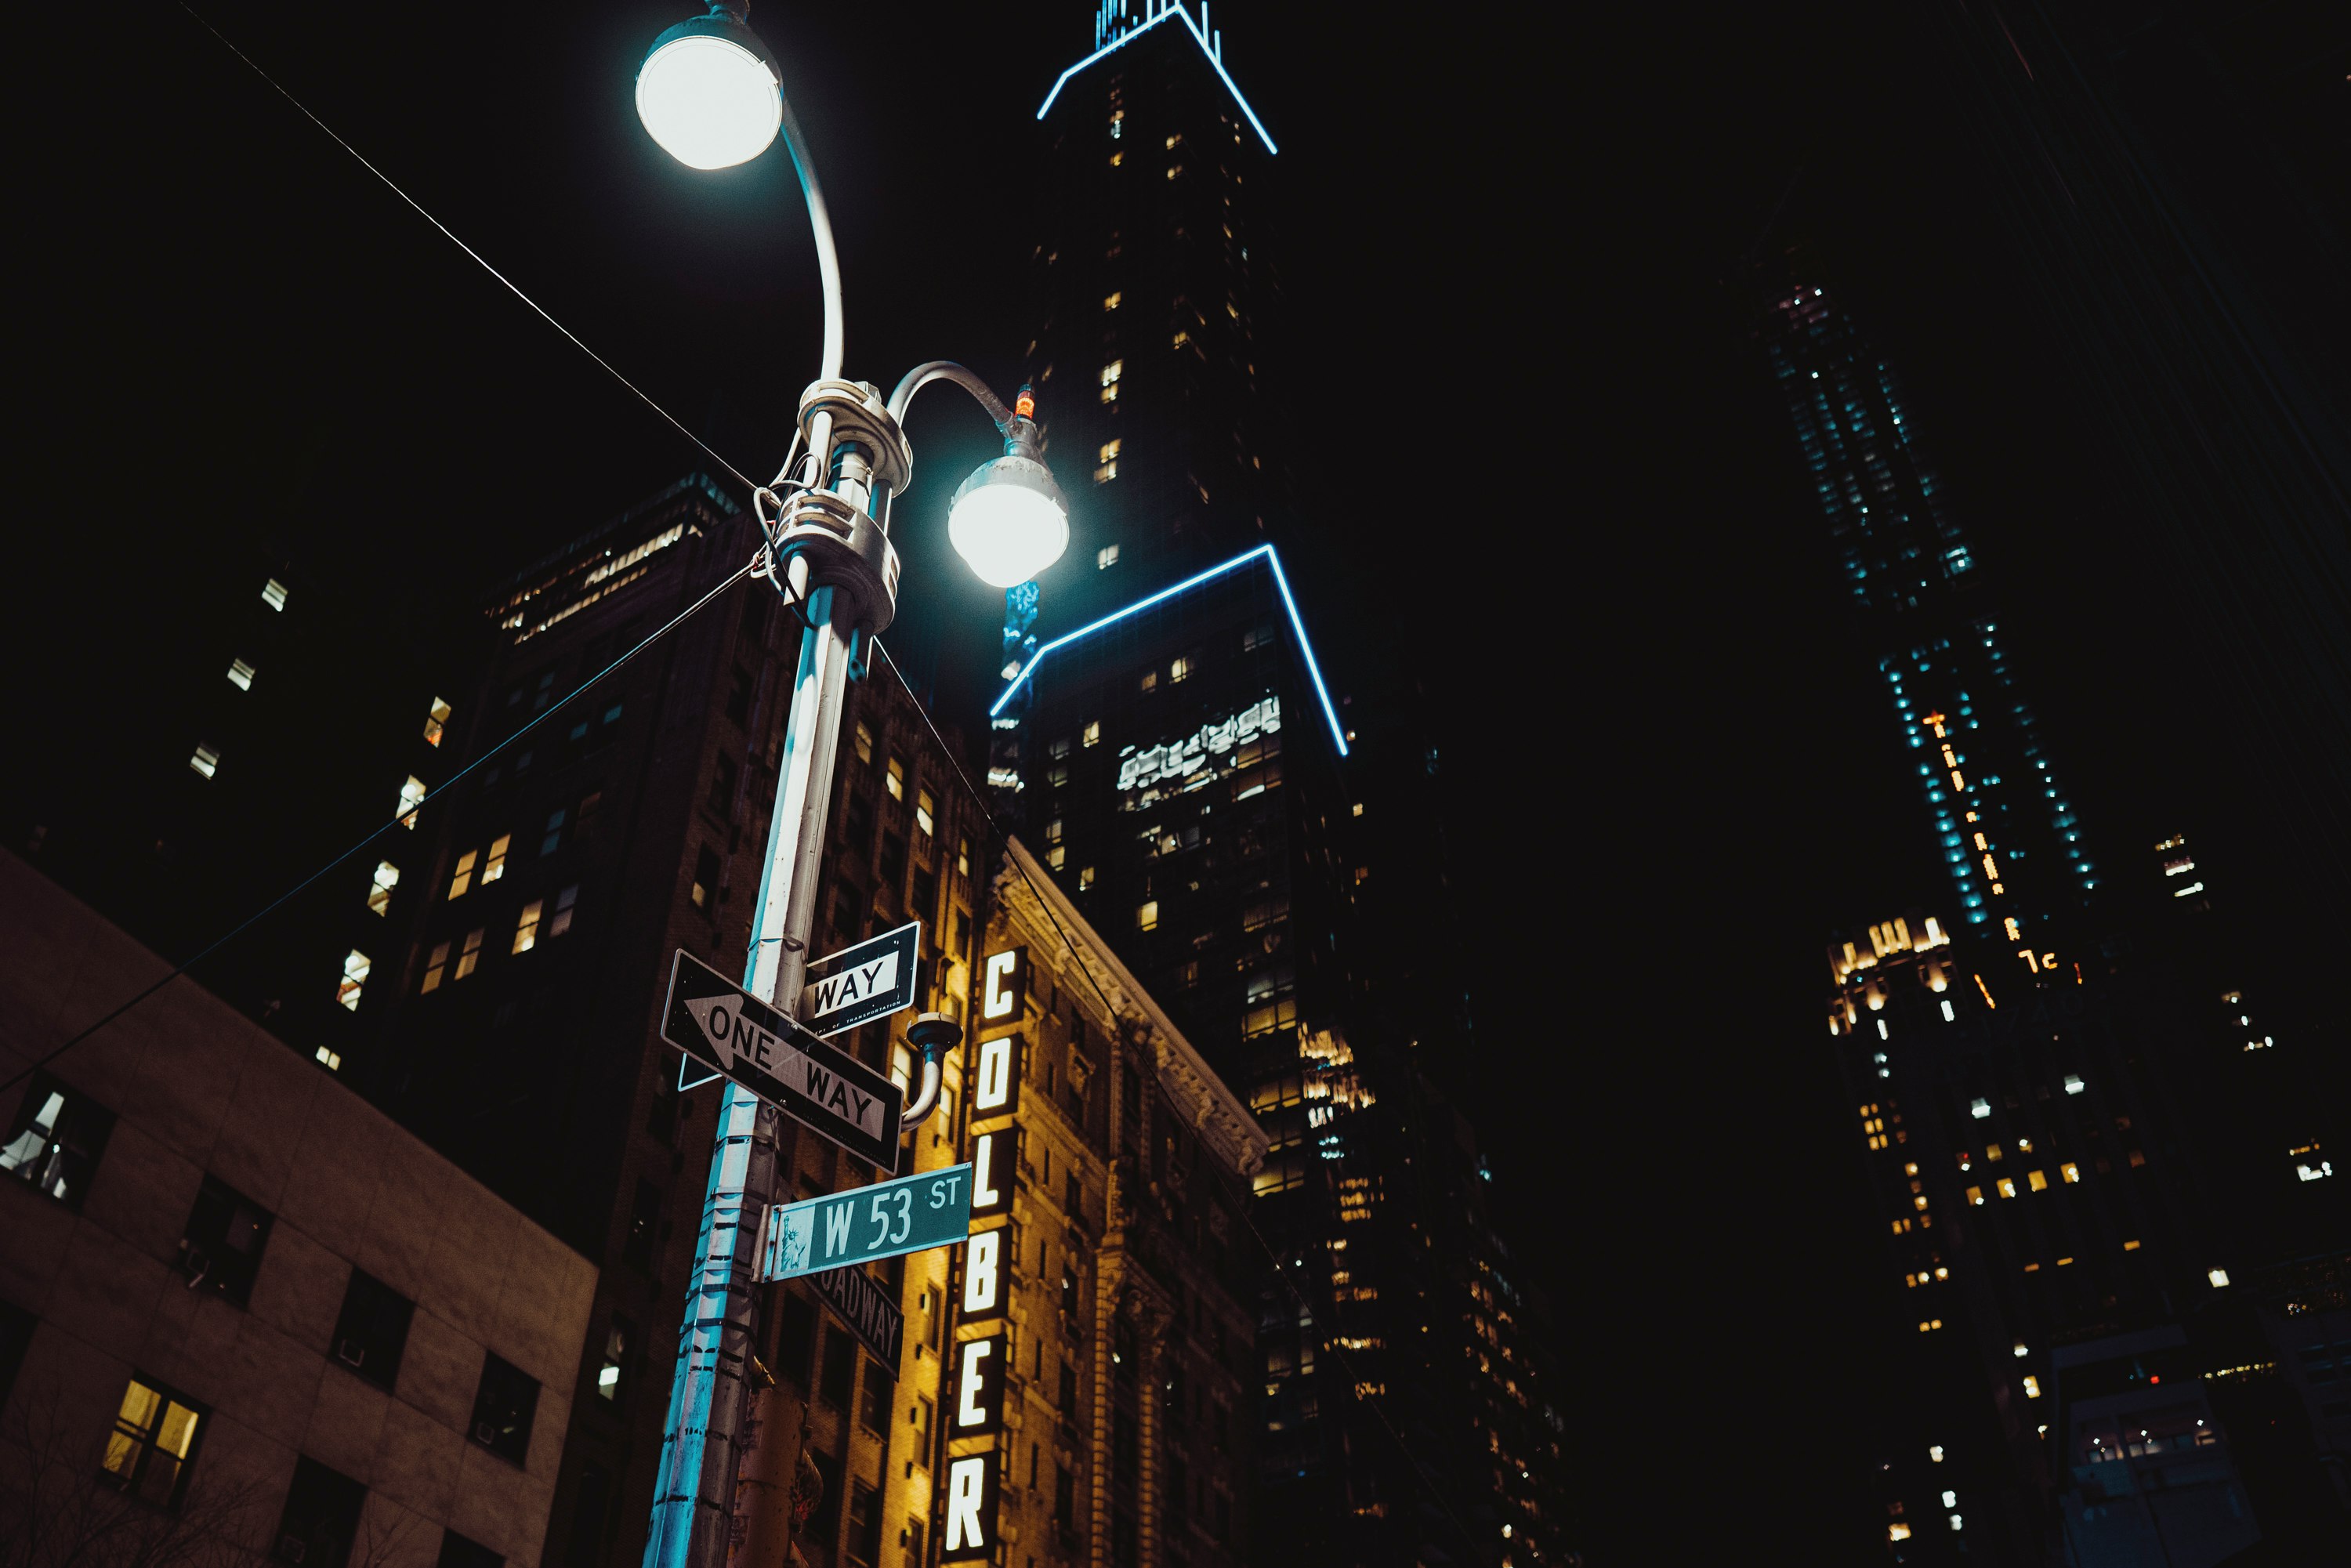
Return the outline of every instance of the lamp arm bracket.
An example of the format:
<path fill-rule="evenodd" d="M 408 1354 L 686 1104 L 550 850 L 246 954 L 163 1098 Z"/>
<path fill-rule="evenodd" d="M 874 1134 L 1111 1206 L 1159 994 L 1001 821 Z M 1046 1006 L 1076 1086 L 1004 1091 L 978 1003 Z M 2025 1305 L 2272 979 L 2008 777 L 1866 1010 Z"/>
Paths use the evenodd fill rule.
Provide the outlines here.
<path fill-rule="evenodd" d="M 892 393 L 887 405 L 893 418 L 902 422 L 914 396 L 923 388 L 939 380 L 952 381 L 968 392 L 988 414 L 1001 434 L 1010 435 L 1015 414 L 977 375 L 955 361 L 938 361 L 926 362 L 907 372 Z"/>

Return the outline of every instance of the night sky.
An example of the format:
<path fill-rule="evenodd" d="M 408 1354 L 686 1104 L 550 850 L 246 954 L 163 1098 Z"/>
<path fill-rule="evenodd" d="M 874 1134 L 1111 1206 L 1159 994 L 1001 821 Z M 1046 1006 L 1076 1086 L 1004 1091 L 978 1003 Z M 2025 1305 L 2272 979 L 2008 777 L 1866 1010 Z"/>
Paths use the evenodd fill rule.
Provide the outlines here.
<path fill-rule="evenodd" d="M 1871 665 L 1840 618 L 1787 424 L 1750 340 L 1742 257 L 1802 238 L 1904 374 L 1917 425 L 2009 614 L 2021 664 L 2103 860 L 2133 874 L 2155 829 L 2194 834 L 2221 902 L 2271 914 L 2281 952 L 2316 955 L 2319 936 L 2286 916 L 2348 868 L 2311 863 L 2258 786 L 2269 737 L 2244 729 L 2124 506 L 2030 309 L 1931 46 L 1890 7 L 1722 8 L 1717 15 L 1361 8 L 1236 0 L 1216 8 L 1228 65 L 1282 147 L 1299 477 L 1311 530 L 1291 568 L 1319 634 L 1438 673 L 1458 889 L 1489 956 L 1475 989 L 1481 1060 L 1427 1065 L 1474 1108 L 1519 1249 L 1558 1301 L 1587 1542 L 1602 1560 L 1653 1560 L 1696 1500 L 1740 1537 L 1857 1553 L 1869 1231 L 1820 1027 L 1826 931 L 1946 897 Z M 58 96 L 71 107 L 26 176 L 39 287 L 16 300 L 32 384 L 14 630 L 65 666 L 106 649 L 170 658 L 145 616 L 59 609 L 169 596 L 174 558 L 268 539 L 397 605 L 463 598 L 707 460 L 383 187 L 174 4 L 81 16 Z M 772 474 L 816 353 L 820 316 L 805 219 L 781 152 L 717 175 L 680 169 L 638 127 L 630 90 L 645 43 L 688 9 L 675 3 L 362 7 L 204 0 L 208 18 L 505 275 L 746 473 Z M 1029 338 L 1027 158 L 1035 104 L 1092 37 L 1085 0 L 1037 5 L 756 8 L 814 147 L 844 252 L 850 374 L 888 385 L 918 360 L 956 357 L 1008 386 Z M 938 396 L 914 413 L 901 637 L 946 713 L 969 707 L 993 669 L 998 599 L 953 561 L 941 524 L 946 493 L 994 443 L 964 405 Z M 111 717 L 33 693 L 44 744 Z"/>

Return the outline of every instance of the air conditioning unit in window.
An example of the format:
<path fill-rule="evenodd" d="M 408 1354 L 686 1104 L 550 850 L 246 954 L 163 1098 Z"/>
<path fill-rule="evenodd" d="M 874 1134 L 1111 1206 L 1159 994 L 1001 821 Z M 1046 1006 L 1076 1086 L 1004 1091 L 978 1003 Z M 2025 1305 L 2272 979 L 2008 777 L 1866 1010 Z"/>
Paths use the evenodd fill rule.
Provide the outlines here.
<path fill-rule="evenodd" d="M 365 1357 L 365 1348 L 356 1338 L 343 1338 L 339 1340 L 336 1352 L 338 1358 L 354 1368 L 362 1367 Z"/>

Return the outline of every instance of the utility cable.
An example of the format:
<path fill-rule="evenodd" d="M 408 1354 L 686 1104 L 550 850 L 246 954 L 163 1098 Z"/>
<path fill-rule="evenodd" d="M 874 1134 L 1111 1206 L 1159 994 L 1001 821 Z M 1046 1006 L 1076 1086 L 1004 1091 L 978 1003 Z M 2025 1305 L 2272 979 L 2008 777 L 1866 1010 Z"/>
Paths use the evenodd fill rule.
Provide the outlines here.
<path fill-rule="evenodd" d="M 577 336 L 402 189 L 184 0 L 177 0 L 181 7 L 249 68 L 414 212 L 462 250 L 562 336 L 610 374 L 674 429 L 747 488 L 756 488 L 755 482 L 695 434 Z"/>
<path fill-rule="evenodd" d="M 1417 1478 L 1476 1557 L 1484 1558 L 1479 1536 L 1471 1531 L 1436 1484 L 1432 1472 L 1416 1455 L 1401 1429 L 1376 1397 L 1359 1395 L 1361 1402 L 1369 1406 Z M 995 833 L 1009 834 L 972 782 L 902 670 L 876 637 L 872 645 L 895 676 L 957 779 Z M 1042 909 L 1070 956 L 1111 1018 L 1120 1014 L 1082 957 L 1043 893 L 1016 858 L 1011 862 Z M 1290 1296 L 1292 1305 L 1315 1322 L 1312 1305 L 1282 1270 L 1281 1255 L 1258 1226 L 1250 1210 L 1252 1200 L 1244 1200 L 1234 1206 L 1243 1222 L 1266 1254 L 1278 1286 Z M 1356 1389 L 1370 1386 L 1333 1338 L 1327 1346 Z"/>
<path fill-rule="evenodd" d="M 680 626 L 754 570 L 756 559 L 742 566 L 675 616 L 486 751 L 469 761 L 447 780 L 365 835 L 283 894 L 93 1023 L 0 1083 L 0 1092 L 12 1087 L 121 1017 L 373 844 L 384 831 L 448 792 L 473 771 L 567 708 L 580 696 L 624 666 L 662 637 Z"/>

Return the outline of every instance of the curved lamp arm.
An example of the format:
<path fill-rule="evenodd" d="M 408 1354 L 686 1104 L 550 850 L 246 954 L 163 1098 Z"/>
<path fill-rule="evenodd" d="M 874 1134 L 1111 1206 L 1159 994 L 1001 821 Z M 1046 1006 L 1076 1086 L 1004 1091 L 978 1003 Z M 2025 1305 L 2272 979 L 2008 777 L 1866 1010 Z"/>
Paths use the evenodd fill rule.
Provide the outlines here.
<path fill-rule="evenodd" d="M 824 314 L 824 326 L 818 380 L 839 380 L 844 359 L 844 335 L 841 275 L 833 233 L 805 138 L 793 112 L 778 89 L 782 105 L 780 129 L 805 197 L 817 251 Z"/>
<path fill-rule="evenodd" d="M 1000 401 L 979 377 L 954 361 L 938 361 L 918 365 L 903 378 L 888 399 L 888 410 L 893 420 L 902 422 L 914 396 L 925 386 L 940 380 L 952 381 L 965 389 L 982 405 L 1001 433 L 1008 435 L 1016 414 Z"/>

